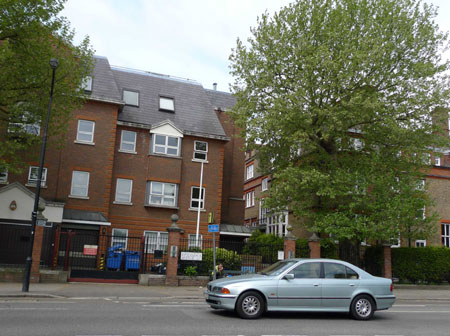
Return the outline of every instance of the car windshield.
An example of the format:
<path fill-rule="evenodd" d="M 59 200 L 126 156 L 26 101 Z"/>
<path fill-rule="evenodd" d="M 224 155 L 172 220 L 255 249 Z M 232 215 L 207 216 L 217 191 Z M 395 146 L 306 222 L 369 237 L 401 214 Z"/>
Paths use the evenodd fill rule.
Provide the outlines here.
<path fill-rule="evenodd" d="M 298 262 L 298 261 L 293 260 L 289 260 L 287 261 L 279 261 L 271 265 L 259 272 L 258 271 L 259 274 L 275 276 L 280 274 Z"/>

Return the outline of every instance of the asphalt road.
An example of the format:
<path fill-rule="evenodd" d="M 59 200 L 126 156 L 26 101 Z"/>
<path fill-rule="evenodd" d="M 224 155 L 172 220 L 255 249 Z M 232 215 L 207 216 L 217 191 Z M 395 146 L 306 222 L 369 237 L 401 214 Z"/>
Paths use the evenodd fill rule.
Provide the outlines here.
<path fill-rule="evenodd" d="M 443 336 L 450 335 L 450 300 L 429 301 L 425 300 L 398 300 L 392 309 L 385 311 L 377 311 L 372 321 L 364 322 L 352 320 L 345 314 L 268 313 L 258 320 L 242 320 L 233 313 L 211 309 L 200 299 L 177 299 L 161 301 L 156 299 L 131 297 L 109 298 L 80 297 L 62 298 L 0 298 L 0 336 L 66 336 L 101 336 L 114 335 L 131 336 L 154 335 L 225 335 L 229 336 L 240 335 L 250 336 L 257 335 L 300 335 L 335 336 L 339 335 L 384 336 L 436 335 Z"/>

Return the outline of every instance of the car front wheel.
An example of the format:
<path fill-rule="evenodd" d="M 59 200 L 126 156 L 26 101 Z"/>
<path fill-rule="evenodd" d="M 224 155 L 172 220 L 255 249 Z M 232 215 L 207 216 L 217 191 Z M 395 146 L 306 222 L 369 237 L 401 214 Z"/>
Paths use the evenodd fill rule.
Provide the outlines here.
<path fill-rule="evenodd" d="M 264 301 L 262 297 L 259 293 L 252 291 L 242 294 L 238 299 L 236 307 L 236 311 L 241 318 L 246 319 L 255 319 L 260 317 L 264 311 L 265 305 Z"/>
<path fill-rule="evenodd" d="M 352 301 L 350 309 L 351 314 L 354 319 L 359 320 L 367 320 L 371 319 L 374 313 L 375 309 L 375 305 L 373 300 L 370 296 L 366 295 L 359 295 Z"/>

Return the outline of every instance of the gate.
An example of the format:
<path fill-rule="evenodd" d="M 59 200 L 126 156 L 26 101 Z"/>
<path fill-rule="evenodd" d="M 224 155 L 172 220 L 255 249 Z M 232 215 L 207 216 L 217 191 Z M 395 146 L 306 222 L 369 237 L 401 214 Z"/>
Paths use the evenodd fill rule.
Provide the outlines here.
<path fill-rule="evenodd" d="M 70 272 L 69 277 L 69 281 L 93 281 L 92 279 L 117 282 L 137 283 L 140 269 L 143 262 L 142 254 L 143 250 L 143 242 L 142 237 L 129 237 L 106 235 L 99 235 L 99 231 L 85 231 L 87 230 L 73 231 L 69 230 L 60 234 L 57 263 L 61 267 Z"/>

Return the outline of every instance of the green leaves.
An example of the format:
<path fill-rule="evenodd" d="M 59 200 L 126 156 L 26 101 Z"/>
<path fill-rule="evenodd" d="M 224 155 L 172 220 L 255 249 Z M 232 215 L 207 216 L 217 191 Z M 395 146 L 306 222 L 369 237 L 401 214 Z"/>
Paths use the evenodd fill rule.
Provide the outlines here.
<path fill-rule="evenodd" d="M 56 58 L 59 63 L 56 73 L 56 78 L 49 133 L 53 136 L 53 142 L 64 132 L 67 125 L 69 114 L 83 103 L 79 93 L 79 88 L 83 79 L 91 72 L 93 52 L 87 38 L 78 46 L 73 45 L 73 32 L 65 19 L 57 15 L 63 8 L 64 0 L 3 0 L 0 10 L 0 66 L 2 70 L 0 74 L 0 130 L 6 131 L 9 124 L 13 123 L 27 115 L 42 124 L 45 119 L 50 89 L 51 77 L 50 58 Z M 10 134 L 2 132 L 1 137 L 2 145 L 0 149 L 0 170 L 8 169 L 13 172 L 21 167 L 19 153 L 30 149 L 40 138 L 35 136 L 33 141 L 29 141 L 27 134 L 20 134 L 22 138 L 19 142 L 17 137 L 11 138 Z"/>
<path fill-rule="evenodd" d="M 333 235 L 337 238 L 387 240 L 400 234 L 408 236 L 430 232 L 434 218 L 431 202 L 425 190 L 415 190 L 416 182 L 423 179 L 428 166 L 426 160 L 435 150 L 449 145 L 448 137 L 442 135 L 443 123 L 438 118 L 448 120 L 447 111 L 438 111 L 437 106 L 447 107 L 450 95 L 447 72 L 450 64 L 441 62 L 439 54 L 447 43 L 447 34 L 440 32 L 434 23 L 435 9 L 414 0 L 368 0 L 364 1 L 342 0 L 298 0 L 271 17 L 264 13 L 253 30 L 253 36 L 246 43 L 239 41 L 231 56 L 231 71 L 235 78 L 233 90 L 238 99 L 233 112 L 237 124 L 244 130 L 249 148 L 258 148 L 261 167 L 264 173 L 272 173 L 274 178 L 269 197 L 265 200 L 268 207 L 280 210 L 288 208 L 311 229 Z M 427 219 L 417 215 L 417 211 L 426 207 Z"/>

